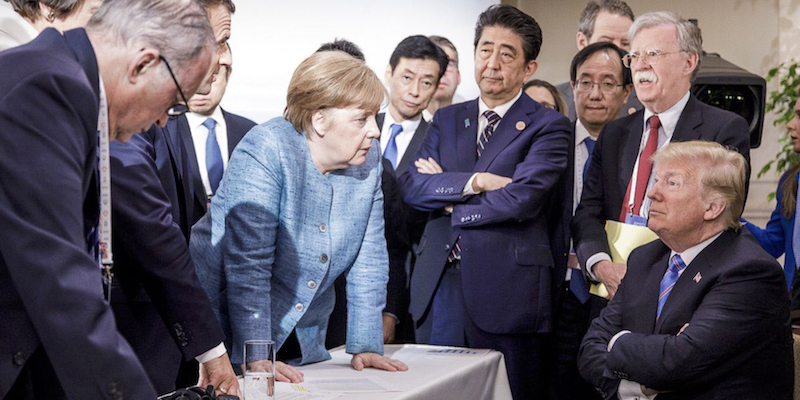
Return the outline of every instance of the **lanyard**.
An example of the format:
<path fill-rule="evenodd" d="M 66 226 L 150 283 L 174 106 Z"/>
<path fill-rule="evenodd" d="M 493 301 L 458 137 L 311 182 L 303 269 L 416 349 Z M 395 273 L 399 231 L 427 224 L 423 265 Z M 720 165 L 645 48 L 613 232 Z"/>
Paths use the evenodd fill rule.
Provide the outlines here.
<path fill-rule="evenodd" d="M 99 230 L 99 245 L 101 266 L 104 278 L 104 282 L 107 286 L 106 296 L 109 303 L 111 298 L 111 286 L 113 278 L 113 265 L 112 242 L 111 219 L 111 186 L 109 150 L 109 129 L 107 100 L 104 87 L 101 83 L 100 88 L 100 96 L 98 122 L 99 150 L 100 209 Z"/>

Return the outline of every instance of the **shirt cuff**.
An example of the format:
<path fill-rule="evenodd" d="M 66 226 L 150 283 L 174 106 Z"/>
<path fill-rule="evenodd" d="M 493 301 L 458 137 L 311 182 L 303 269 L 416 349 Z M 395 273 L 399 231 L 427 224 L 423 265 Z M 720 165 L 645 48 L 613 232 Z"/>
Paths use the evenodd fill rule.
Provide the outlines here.
<path fill-rule="evenodd" d="M 618 339 L 624 335 L 632 332 L 628 330 L 622 330 L 613 336 L 609 342 L 608 347 L 608 352 L 612 351 L 613 346 Z"/>
<path fill-rule="evenodd" d="M 636 382 L 632 381 L 625 380 L 621 380 L 618 387 L 618 397 L 621 399 L 645 399 L 652 400 L 656 398 L 656 394 L 648 396 L 643 393 L 642 389 L 642 385 Z"/>
<path fill-rule="evenodd" d="M 390 316 L 394 318 L 397 324 L 400 322 L 398 317 L 394 314 L 393 313 L 384 311 L 382 314 L 384 316 Z"/>
<path fill-rule="evenodd" d="M 611 257 L 607 253 L 601 252 L 595 254 L 588 258 L 585 268 L 587 273 L 592 280 L 596 282 L 599 282 L 594 273 L 593 268 L 595 264 L 601 261 L 611 261 Z"/>
<path fill-rule="evenodd" d="M 473 188 L 472 184 L 478 173 L 474 173 L 467 182 L 464 187 L 462 191 L 461 196 L 464 197 L 470 195 L 475 195 L 480 193 L 474 191 Z"/>
<path fill-rule="evenodd" d="M 222 342 L 213 348 L 199 355 L 195 358 L 197 362 L 202 364 L 219 357 L 226 353 L 226 346 Z"/>

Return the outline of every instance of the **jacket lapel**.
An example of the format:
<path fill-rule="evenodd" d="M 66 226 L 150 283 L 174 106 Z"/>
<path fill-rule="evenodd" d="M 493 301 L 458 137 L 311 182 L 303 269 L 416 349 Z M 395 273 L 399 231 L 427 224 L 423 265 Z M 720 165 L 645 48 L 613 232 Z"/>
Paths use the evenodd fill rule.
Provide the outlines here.
<path fill-rule="evenodd" d="M 703 121 L 701 108 L 697 106 L 698 101 L 694 96 L 690 95 L 689 99 L 680 116 L 674 132 L 672 141 L 679 142 L 697 140 L 701 138 L 701 132 L 695 129 L 701 125 Z"/>
<path fill-rule="evenodd" d="M 531 117 L 524 111 L 527 109 L 532 111 L 539 107 L 528 96 L 523 94 L 511 107 L 495 128 L 494 132 L 487 142 L 485 147 L 475 166 L 474 171 L 485 171 L 497 155 L 527 127 L 531 124 Z M 477 131 L 475 138 L 477 141 Z"/>
<path fill-rule="evenodd" d="M 628 124 L 619 143 L 621 143 L 623 147 L 620 154 L 620 169 L 621 173 L 618 176 L 618 185 L 620 196 L 623 198 L 631 179 L 638 154 L 644 127 L 644 112 L 641 110 L 633 115 L 631 123 Z M 622 204 L 625 204 L 626 199 L 622 199 Z"/>
<path fill-rule="evenodd" d="M 455 116 L 454 126 L 458 164 L 458 171 L 472 171 L 477 160 L 477 140 L 478 118 L 478 99 L 458 105 Z M 448 140 L 447 135 L 440 135 L 440 140 Z M 444 125 L 442 129 L 448 129 Z"/>
<path fill-rule="evenodd" d="M 183 171 L 183 179 L 189 183 L 191 191 L 196 201 L 204 205 L 206 204 L 206 196 L 200 172 L 195 148 L 187 118 L 183 116 L 169 120 L 175 124 L 169 128 L 170 135 L 177 133 L 176 143 L 182 142 L 182 146 L 186 160 L 180 164 L 188 167 L 191 171 Z M 176 153 L 180 153 L 180 148 L 175 148 Z"/>
<path fill-rule="evenodd" d="M 401 175 L 412 161 L 416 159 L 416 155 L 424 139 L 428 124 L 422 117 L 421 120 L 402 158 L 398 163 L 395 173 L 396 176 Z"/>

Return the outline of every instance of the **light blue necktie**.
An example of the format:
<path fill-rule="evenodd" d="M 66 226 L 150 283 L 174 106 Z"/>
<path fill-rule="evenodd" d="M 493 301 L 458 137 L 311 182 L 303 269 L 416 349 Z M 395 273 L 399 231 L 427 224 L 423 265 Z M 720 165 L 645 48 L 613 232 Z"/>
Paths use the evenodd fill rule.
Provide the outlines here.
<path fill-rule="evenodd" d="M 670 260 L 668 268 L 664 276 L 661 281 L 658 301 L 657 314 L 657 319 L 659 318 L 664 305 L 679 277 L 680 273 L 686 266 L 681 258 L 677 253 Z"/>
<path fill-rule="evenodd" d="M 793 220 L 794 223 L 793 230 L 792 249 L 794 254 L 795 260 L 795 270 L 800 266 L 800 249 L 800 218 L 798 218 L 798 213 L 800 213 L 800 194 L 800 183 L 798 186 L 798 191 L 796 197 L 796 208 Z"/>
<path fill-rule="evenodd" d="M 214 119 L 208 118 L 202 123 L 209 131 L 206 142 L 206 166 L 208 174 L 209 183 L 211 187 L 212 195 L 216 192 L 223 174 L 223 162 L 220 148 L 216 138 L 216 134 L 215 127 L 216 123 Z"/>
<path fill-rule="evenodd" d="M 390 125 L 390 137 L 388 142 L 384 153 L 384 157 L 391 162 L 392 166 L 396 169 L 397 165 L 397 161 L 398 151 L 396 141 L 396 137 L 404 130 L 401 124 L 394 123 Z"/>

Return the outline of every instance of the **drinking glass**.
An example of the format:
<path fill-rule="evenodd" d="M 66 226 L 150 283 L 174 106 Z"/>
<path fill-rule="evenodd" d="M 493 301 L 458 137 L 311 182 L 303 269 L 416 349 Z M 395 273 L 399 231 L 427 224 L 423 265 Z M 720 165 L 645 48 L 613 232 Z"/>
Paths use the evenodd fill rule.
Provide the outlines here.
<path fill-rule="evenodd" d="M 274 384 L 275 346 L 275 342 L 271 340 L 246 340 L 244 344 L 244 354 L 245 366 L 243 383 L 243 387 L 244 400 L 273 400 L 274 396 Z"/>

